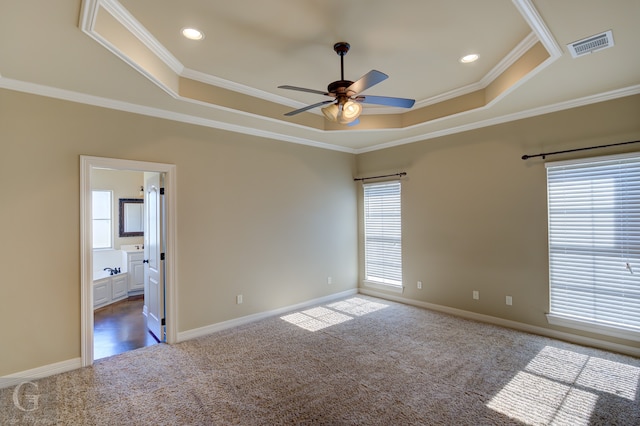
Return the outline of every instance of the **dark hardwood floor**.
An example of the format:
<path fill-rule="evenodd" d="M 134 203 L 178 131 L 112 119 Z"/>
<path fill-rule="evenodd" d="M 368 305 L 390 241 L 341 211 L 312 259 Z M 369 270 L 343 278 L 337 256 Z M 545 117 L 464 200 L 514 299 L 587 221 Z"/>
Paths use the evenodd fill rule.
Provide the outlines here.
<path fill-rule="evenodd" d="M 99 359 L 158 343 L 152 334 L 147 330 L 146 318 L 143 314 L 143 297 L 133 297 L 99 309 L 94 312 L 94 359 Z"/>

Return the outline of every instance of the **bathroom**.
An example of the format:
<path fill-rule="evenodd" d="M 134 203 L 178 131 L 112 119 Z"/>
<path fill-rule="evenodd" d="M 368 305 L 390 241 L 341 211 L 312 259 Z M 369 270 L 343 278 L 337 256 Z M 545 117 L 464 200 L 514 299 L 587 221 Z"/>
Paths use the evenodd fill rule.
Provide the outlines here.
<path fill-rule="evenodd" d="M 92 188 L 93 262 L 94 342 L 94 357 L 97 359 L 156 343 L 147 330 L 144 309 L 144 240 L 143 231 L 144 173 L 136 171 L 93 169 L 91 177 Z"/>

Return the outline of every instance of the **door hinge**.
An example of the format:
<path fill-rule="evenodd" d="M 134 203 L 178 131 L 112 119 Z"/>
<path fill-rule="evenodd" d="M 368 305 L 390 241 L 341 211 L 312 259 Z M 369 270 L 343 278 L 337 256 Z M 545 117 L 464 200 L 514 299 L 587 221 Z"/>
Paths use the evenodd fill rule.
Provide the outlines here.
<path fill-rule="evenodd" d="M 160 260 L 163 261 L 165 260 L 165 253 L 161 253 L 160 256 Z"/>
<path fill-rule="evenodd" d="M 162 326 L 165 326 L 166 325 L 166 321 L 165 318 L 162 318 L 161 323 Z"/>
<path fill-rule="evenodd" d="M 163 187 L 161 188 L 160 189 L 160 195 L 164 195 L 165 193 L 165 188 Z"/>

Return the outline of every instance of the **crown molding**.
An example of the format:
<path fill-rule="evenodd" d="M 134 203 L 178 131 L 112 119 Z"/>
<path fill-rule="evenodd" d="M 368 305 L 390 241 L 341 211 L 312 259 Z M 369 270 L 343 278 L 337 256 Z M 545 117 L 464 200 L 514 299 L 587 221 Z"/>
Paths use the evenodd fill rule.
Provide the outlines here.
<path fill-rule="evenodd" d="M 562 55 L 562 51 L 548 29 L 545 23 L 533 5 L 530 0 L 513 0 L 514 5 L 532 30 L 528 35 L 482 78 L 477 82 L 419 101 L 415 105 L 416 109 L 436 104 L 480 90 L 484 89 L 510 67 L 537 43 L 541 42 L 550 55 L 552 61 L 546 61 L 547 66 Z M 370 114 L 387 114 L 397 112 L 397 109 L 385 108 L 378 108 Z"/>
<path fill-rule="evenodd" d="M 116 0 L 84 0 L 90 5 L 88 6 L 96 9 L 93 11 L 94 21 L 99 9 L 97 8 L 101 7 L 110 14 L 139 40 L 155 55 L 173 71 L 179 75 L 184 71 L 184 65 L 149 32 L 135 17 Z M 93 26 L 89 29 L 82 28 L 87 32 L 94 34 Z"/>
<path fill-rule="evenodd" d="M 147 29 L 116 0 L 84 0 L 82 4 L 81 21 L 82 30 L 157 84 L 174 97 L 179 97 L 132 60 L 128 58 L 106 40 L 95 33 L 93 26 L 100 6 L 109 13 L 148 48 L 154 54 L 179 76 L 250 96 L 294 108 L 301 108 L 307 104 L 300 102 L 195 70 L 187 68 L 164 47 Z M 563 54 L 560 47 L 551 34 L 546 25 L 530 0 L 512 0 L 515 6 L 533 31 L 524 39 L 483 77 L 477 82 L 417 102 L 415 108 L 417 109 L 442 102 L 483 89 L 498 77 L 540 40 L 553 59 Z M 396 114 L 402 111 L 397 108 L 378 107 L 367 110 L 366 115 Z M 321 114 L 318 110 L 310 113 Z"/>
<path fill-rule="evenodd" d="M 512 65 L 540 41 L 533 31 L 531 32 L 491 70 L 480 80 L 481 88 L 485 88 L 512 66 Z"/>
<path fill-rule="evenodd" d="M 272 139 L 341 152 L 356 154 L 364 153 L 454 134 L 531 117 L 634 95 L 640 94 L 640 84 L 589 96 L 492 118 L 432 132 L 426 132 L 412 137 L 402 138 L 370 147 L 357 149 L 350 148 L 329 144 L 311 139 L 292 136 L 279 132 L 267 131 L 179 113 L 81 93 L 0 77 L 0 88 L 27 93 L 84 104 L 180 122 Z M 423 126 L 427 124 L 447 120 L 450 116 L 413 126 L 413 128 Z M 462 113 L 467 115 L 473 111 Z"/>
<path fill-rule="evenodd" d="M 282 96 L 276 95 L 238 83 L 188 68 L 185 68 L 180 76 L 225 89 L 243 94 L 264 100 L 284 105 L 295 108 L 300 108 L 307 105 L 301 102 L 295 101 Z"/>
<path fill-rule="evenodd" d="M 212 119 L 204 118 L 182 113 L 120 101 L 42 85 L 4 78 L 0 78 L 0 88 L 32 94 L 115 110 L 191 124 L 259 137 L 288 142 L 330 150 L 349 153 L 356 153 L 353 149 L 337 145 L 329 144 L 311 139 L 288 135 L 284 133 L 243 126 Z M 233 111 L 233 112 L 246 115 L 250 114 Z"/>
<path fill-rule="evenodd" d="M 545 48 L 554 59 L 559 57 L 563 54 L 562 50 L 533 4 L 531 0 L 513 0 L 514 4 L 520 13 L 535 33 Z"/>
<path fill-rule="evenodd" d="M 640 94 L 640 84 L 598 94 L 526 110 L 519 112 L 492 118 L 432 132 L 426 132 L 416 136 L 399 139 L 385 143 L 365 148 L 354 150 L 355 154 L 365 153 L 435 138 L 505 123 L 569 109 L 585 106 L 596 103 L 603 102 L 629 96 Z M 448 119 L 453 116 L 449 116 L 434 120 L 428 123 L 440 122 Z M 413 127 L 423 126 L 427 123 L 422 123 Z M 460 114 L 468 114 L 473 111 L 469 111 Z M 489 107 L 486 106 L 479 109 L 485 109 Z"/>
<path fill-rule="evenodd" d="M 533 32 L 526 37 L 479 81 L 463 87 L 420 101 L 416 103 L 416 108 L 420 108 L 439 103 L 458 97 L 466 95 L 485 88 L 518 60 L 523 55 L 539 41 Z"/>

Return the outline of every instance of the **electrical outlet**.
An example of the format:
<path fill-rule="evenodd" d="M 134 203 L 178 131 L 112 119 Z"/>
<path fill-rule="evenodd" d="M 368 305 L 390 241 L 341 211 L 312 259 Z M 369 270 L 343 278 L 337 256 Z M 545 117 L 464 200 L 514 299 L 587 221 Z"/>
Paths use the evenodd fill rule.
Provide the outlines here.
<path fill-rule="evenodd" d="M 327 284 L 332 284 L 332 278 L 333 277 L 329 276 L 327 278 Z"/>
<path fill-rule="evenodd" d="M 242 304 L 243 302 L 243 295 L 241 294 L 236 296 L 236 303 L 238 304 Z"/>
<path fill-rule="evenodd" d="M 511 306 L 512 304 L 512 296 L 506 296 L 506 305 L 507 305 Z"/>
<path fill-rule="evenodd" d="M 479 291 L 473 291 L 473 299 L 475 300 L 479 300 Z"/>

